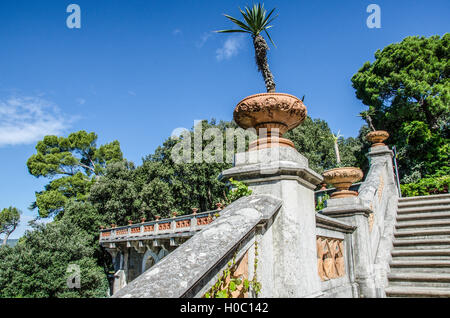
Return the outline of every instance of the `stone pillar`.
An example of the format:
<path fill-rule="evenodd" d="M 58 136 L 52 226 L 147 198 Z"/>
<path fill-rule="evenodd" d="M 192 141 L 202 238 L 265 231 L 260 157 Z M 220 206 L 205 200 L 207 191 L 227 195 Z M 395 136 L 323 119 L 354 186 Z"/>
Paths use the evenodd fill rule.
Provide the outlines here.
<path fill-rule="evenodd" d="M 346 198 L 328 199 L 326 208 L 322 210 L 322 213 L 327 216 L 339 219 L 350 225 L 355 226 L 356 230 L 353 234 L 353 243 L 352 250 L 355 273 L 355 280 L 359 287 L 359 297 L 370 298 L 377 297 L 376 292 L 375 279 L 372 253 L 368 217 L 372 212 L 370 208 L 363 205 L 359 197 L 348 197 Z"/>
<path fill-rule="evenodd" d="M 367 178 L 364 188 L 360 188 L 360 192 L 359 196 L 365 206 L 370 206 L 374 198 L 374 194 L 379 187 L 379 175 L 386 171 L 387 175 L 384 176 L 384 194 L 381 198 L 382 201 L 378 204 L 378 207 L 383 206 L 384 210 L 378 211 L 374 210 L 375 217 L 379 226 L 375 226 L 372 232 L 372 246 L 377 249 L 373 251 L 374 261 L 375 283 L 377 287 L 377 295 L 380 297 L 385 297 L 385 288 L 388 284 L 387 276 L 390 270 L 389 264 L 392 259 L 391 252 L 393 248 L 394 234 L 397 215 L 397 207 L 400 191 L 397 186 L 396 178 L 394 172 L 393 159 L 394 153 L 386 146 L 378 146 L 370 149 L 367 155 L 370 162 L 373 178 Z"/>
<path fill-rule="evenodd" d="M 321 176 L 309 169 L 307 159 L 291 147 L 276 147 L 236 154 L 234 167 L 222 173 L 222 178 L 231 178 L 246 182 L 255 194 L 268 194 L 283 200 L 282 207 L 257 237 L 258 243 L 258 280 L 262 285 L 260 297 L 313 297 L 321 294 L 320 282 L 317 267 L 315 208 L 314 201 L 314 189 L 322 180 Z"/>
<path fill-rule="evenodd" d="M 395 190 L 398 195 L 400 190 L 398 190 L 395 178 L 394 172 L 393 159 L 392 161 L 394 155 L 392 151 L 386 146 L 379 146 L 377 147 L 371 147 L 367 155 L 369 159 L 369 163 L 371 168 L 376 165 L 383 164 L 387 164 L 388 175 L 388 179 L 386 182 L 385 187 L 389 187 Z M 364 200 L 365 198 L 361 198 Z M 371 198 L 366 198 L 369 199 Z"/>

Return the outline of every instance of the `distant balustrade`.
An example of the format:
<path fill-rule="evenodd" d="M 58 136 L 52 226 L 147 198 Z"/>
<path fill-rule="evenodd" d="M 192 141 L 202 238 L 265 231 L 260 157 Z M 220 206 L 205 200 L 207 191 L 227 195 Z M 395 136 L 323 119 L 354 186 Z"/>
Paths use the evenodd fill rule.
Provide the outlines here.
<path fill-rule="evenodd" d="M 185 232 L 195 232 L 199 230 L 212 222 L 220 211 L 219 209 L 214 211 L 209 211 L 200 213 L 194 212 L 194 214 L 175 217 L 173 218 L 156 220 L 152 221 L 135 224 L 130 223 L 129 225 L 103 229 L 100 230 L 100 243 L 105 242 L 113 242 L 117 240 L 124 241 L 128 238 L 132 239 L 138 237 L 142 237 L 155 236 L 165 234 L 175 234 Z"/>

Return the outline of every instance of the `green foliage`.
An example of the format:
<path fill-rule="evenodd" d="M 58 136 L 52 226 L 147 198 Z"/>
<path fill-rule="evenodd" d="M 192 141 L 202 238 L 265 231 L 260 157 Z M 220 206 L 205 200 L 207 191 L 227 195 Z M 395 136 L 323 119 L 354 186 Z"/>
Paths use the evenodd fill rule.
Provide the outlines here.
<path fill-rule="evenodd" d="M 225 203 L 229 204 L 241 198 L 246 196 L 250 196 L 252 194 L 252 190 L 250 190 L 246 184 L 240 181 L 234 180 L 235 179 L 231 179 L 229 180 L 233 188 L 229 190 L 227 197 L 227 202 Z"/>
<path fill-rule="evenodd" d="M 218 280 L 206 294 L 205 292 L 204 298 L 232 298 L 232 293 L 238 288 L 236 287 L 242 284 L 242 280 L 239 278 L 232 278 L 232 268 L 236 265 L 235 260 L 235 255 L 233 261 L 228 263 L 227 266 L 219 276 L 218 274 Z"/>
<path fill-rule="evenodd" d="M 254 292 L 256 297 L 258 297 L 262 287 L 262 285 L 258 280 L 257 275 L 258 261 L 259 263 L 258 258 L 259 253 L 258 250 L 259 244 L 257 240 L 255 240 L 254 251 L 255 249 L 254 266 L 254 273 L 252 281 L 250 281 L 244 285 L 250 285 Z"/>
<path fill-rule="evenodd" d="M 104 214 L 106 224 L 110 224 L 113 219 L 119 224 L 126 224 L 129 218 L 136 221 L 145 216 L 147 220 L 153 220 L 157 214 L 163 218 L 171 217 L 171 211 L 178 211 L 179 215 L 190 214 L 192 206 L 204 211 L 215 209 L 215 203 L 226 200 L 227 185 L 217 179 L 218 175 L 224 170 L 232 166 L 227 162 L 224 154 L 223 163 L 209 162 L 194 163 L 192 159 L 190 163 L 176 163 L 172 157 L 172 152 L 183 139 L 169 138 L 152 154 L 145 157 L 141 166 L 136 168 L 130 163 L 125 161 L 109 164 L 104 173 L 91 188 L 89 200 L 102 216 Z M 209 123 L 204 121 L 199 128 L 202 134 L 209 128 L 215 128 L 223 133 L 223 146 L 226 150 L 226 140 L 225 136 L 226 128 L 236 128 L 236 124 L 224 122 L 217 123 L 213 120 Z M 184 138 L 191 138 L 191 149 L 194 157 L 194 131 L 190 131 Z M 202 146 L 203 151 L 212 140 L 204 140 Z"/>
<path fill-rule="evenodd" d="M 5 236 L 2 245 L 6 245 L 9 236 L 17 227 L 20 221 L 20 217 L 21 211 L 16 208 L 11 206 L 12 207 L 4 208 L 0 213 L 0 234 L 4 234 Z"/>
<path fill-rule="evenodd" d="M 141 209 L 141 204 L 139 200 L 139 191 L 134 181 L 135 169 L 133 163 L 123 160 L 123 161 L 109 164 L 103 177 L 102 175 L 91 188 L 89 195 L 89 200 L 100 215 L 104 216 L 104 222 L 107 224 L 115 223 L 121 225 L 125 225 L 129 219 L 137 220 L 142 216 Z"/>
<path fill-rule="evenodd" d="M 27 165 L 30 174 L 36 177 L 44 177 L 52 180 L 45 186 L 45 190 L 36 193 L 36 201 L 32 204 L 31 208 L 38 208 L 39 217 L 48 217 L 54 215 L 62 214 L 65 204 L 70 200 L 85 200 L 91 186 L 95 179 L 104 172 L 107 164 L 122 160 L 122 154 L 118 140 L 113 142 L 99 147 L 96 146 L 97 135 L 94 133 L 88 133 L 84 131 L 80 131 L 71 134 L 67 137 L 45 136 L 43 140 L 38 142 L 36 148 L 37 153 L 28 158 Z"/>
<path fill-rule="evenodd" d="M 422 196 L 439 194 L 448 193 L 450 184 L 450 175 L 445 175 L 443 176 L 434 176 L 426 178 L 421 179 L 415 183 L 403 184 L 399 187 L 401 187 L 402 196 L 407 197 Z"/>
<path fill-rule="evenodd" d="M 72 297 L 106 297 L 108 288 L 107 280 L 102 268 L 98 266 L 93 256 L 95 250 L 91 243 L 91 236 L 70 222 L 60 221 L 38 226 L 32 231 L 28 231 L 15 247 L 11 248 L 7 247 L 0 250 L 0 297 L 28 297 L 33 298 Z M 81 289 L 68 289 L 67 284 L 68 274 L 67 269 L 69 264 L 80 265 L 81 275 Z"/>
<path fill-rule="evenodd" d="M 330 197 L 326 192 L 324 195 L 319 197 L 317 201 L 318 201 L 316 206 L 315 209 L 317 211 L 323 210 L 325 208 L 325 204 L 328 199 L 330 199 Z"/>
<path fill-rule="evenodd" d="M 245 21 L 241 21 L 228 15 L 225 15 L 227 18 L 237 25 L 241 29 L 233 30 L 221 30 L 215 32 L 222 33 L 249 33 L 254 37 L 259 36 L 261 32 L 265 32 L 267 36 L 274 46 L 275 45 L 270 36 L 267 30 L 273 27 L 269 24 L 276 18 L 276 16 L 271 19 L 271 17 L 275 9 L 273 9 L 267 14 L 263 4 L 254 4 L 252 8 L 245 7 L 245 13 L 243 10 L 239 10 Z"/>
<path fill-rule="evenodd" d="M 273 26 L 269 25 L 276 17 L 271 18 L 271 17 L 275 9 L 272 9 L 268 14 L 263 5 L 259 4 L 254 4 L 252 8 L 245 7 L 245 13 L 242 9 L 240 11 L 245 21 L 241 21 L 228 15 L 224 15 L 241 29 L 215 31 L 219 33 L 247 33 L 251 35 L 255 51 L 255 62 L 264 79 L 267 91 L 268 92 L 275 92 L 276 85 L 273 78 L 273 75 L 269 68 L 267 57 L 267 52 L 269 48 L 266 41 L 261 34 L 263 31 L 275 47 L 275 44 L 267 30 Z"/>
<path fill-rule="evenodd" d="M 319 173 L 337 166 L 337 160 L 334 148 L 334 141 L 332 132 L 327 123 L 323 120 L 307 117 L 303 124 L 292 130 L 286 133 L 284 137 L 293 141 L 297 150 L 308 159 L 310 168 Z M 346 166 L 360 166 L 360 160 L 356 157 L 359 153 L 362 143 L 360 138 L 347 138 L 339 137 L 338 142 L 339 150 L 342 164 Z"/>
<path fill-rule="evenodd" d="M 400 175 L 403 182 L 417 181 L 425 176 L 433 174 L 444 165 L 448 165 L 449 159 L 449 115 L 450 93 L 449 64 L 450 50 L 449 46 L 450 33 L 443 36 L 421 37 L 407 37 L 402 42 L 389 45 L 382 50 L 375 53 L 375 59 L 374 63 L 366 62 L 362 67 L 352 78 L 353 86 L 356 90 L 356 95 L 369 109 L 374 126 L 378 129 L 388 131 L 391 136 L 387 142 L 397 146 Z"/>
<path fill-rule="evenodd" d="M 232 293 L 237 290 L 238 286 L 242 284 L 244 293 L 249 291 L 251 287 L 255 294 L 257 298 L 261 290 L 262 284 L 257 280 L 258 254 L 258 243 L 259 242 L 255 241 L 254 275 L 251 281 L 242 277 L 233 277 L 234 268 L 236 265 L 236 257 L 237 251 L 234 255 L 232 261 L 228 263 L 226 268 L 224 269 L 222 273 L 218 275 L 218 280 L 204 296 L 204 298 L 233 298 Z"/>

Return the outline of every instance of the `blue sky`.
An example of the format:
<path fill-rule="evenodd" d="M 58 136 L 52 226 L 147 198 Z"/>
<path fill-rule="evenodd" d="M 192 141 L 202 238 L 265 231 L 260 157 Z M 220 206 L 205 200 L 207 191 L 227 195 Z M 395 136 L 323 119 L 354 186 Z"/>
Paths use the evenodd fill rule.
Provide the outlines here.
<path fill-rule="evenodd" d="M 15 205 L 23 211 L 23 223 L 10 238 L 19 238 L 24 232 L 27 221 L 38 214 L 26 208 L 34 199 L 34 192 L 42 189 L 48 180 L 35 178 L 27 173 L 26 161 L 34 152 L 35 143 L 47 134 L 65 135 L 82 129 L 99 134 L 99 144 L 119 139 L 125 157 L 139 165 L 143 156 L 151 153 L 178 127 L 192 128 L 194 120 L 205 119 L 231 120 L 234 107 L 239 100 L 250 94 L 264 92 L 264 84 L 254 65 L 253 49 L 249 38 L 236 35 L 215 34 L 211 31 L 233 26 L 221 14 L 239 15 L 238 8 L 253 3 L 249 1 L 180 0 L 176 1 L 126 0 L 1 0 L 0 6 L 0 208 Z M 367 61 L 372 61 L 375 51 L 411 35 L 442 35 L 450 30 L 450 2 L 446 0 L 416 1 L 412 0 L 380 1 L 302 1 L 264 1 L 267 8 L 276 7 L 279 14 L 271 33 L 277 47 L 269 51 L 269 63 L 275 77 L 278 91 L 305 97 L 310 117 L 325 119 L 334 131 L 340 130 L 345 137 L 356 136 L 362 122 L 356 115 L 365 108 L 356 98 L 349 79 Z M 367 5 L 377 3 L 381 9 L 382 29 L 369 29 L 366 25 Z M 81 7 L 81 29 L 69 29 L 66 25 L 66 8 L 73 2 Z"/>

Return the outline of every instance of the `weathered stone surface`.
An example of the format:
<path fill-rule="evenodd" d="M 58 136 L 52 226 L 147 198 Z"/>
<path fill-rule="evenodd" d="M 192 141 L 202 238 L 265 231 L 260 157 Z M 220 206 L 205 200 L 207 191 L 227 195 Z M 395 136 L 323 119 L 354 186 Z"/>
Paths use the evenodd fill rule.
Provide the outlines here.
<path fill-rule="evenodd" d="M 282 208 L 266 226 L 257 239 L 259 243 L 257 276 L 262 285 L 260 297 L 278 298 L 283 297 L 315 297 L 320 294 L 320 280 L 317 274 L 316 230 L 314 204 L 314 188 L 322 181 L 322 177 L 308 167 L 308 160 L 294 149 L 286 147 L 276 147 L 236 154 L 234 167 L 223 172 L 221 177 L 245 181 L 254 194 L 269 194 L 282 200 L 283 204 Z M 249 260 L 251 263 L 253 252 L 249 252 Z"/>
<path fill-rule="evenodd" d="M 243 198 L 226 207 L 221 213 L 220 217 L 179 247 L 157 264 L 126 286 L 113 296 L 119 298 L 175 298 L 182 297 L 214 267 L 229 251 L 238 246 L 245 236 L 252 231 L 257 224 L 270 218 L 281 206 L 281 200 L 267 195 L 256 195 Z"/>
<path fill-rule="evenodd" d="M 352 232 L 356 229 L 354 226 L 347 224 L 347 223 L 340 220 L 325 216 L 326 215 L 316 214 L 316 226 L 320 228 L 328 229 L 345 233 L 354 233 Z"/>
<path fill-rule="evenodd" d="M 323 181 L 323 177 L 308 167 L 308 160 L 294 149 L 287 147 L 275 147 L 273 148 L 262 149 L 255 151 L 251 151 L 243 153 L 239 153 L 235 155 L 235 166 L 225 171 L 220 175 L 219 179 L 227 179 L 231 178 L 248 182 L 251 180 L 252 183 L 260 181 L 267 182 L 274 180 L 287 179 L 294 179 L 300 182 L 311 190 L 315 189 L 316 185 Z"/>
<path fill-rule="evenodd" d="M 355 279 L 359 286 L 360 297 L 382 297 L 384 293 L 386 274 L 389 269 L 389 262 L 390 252 L 392 248 L 393 232 L 395 224 L 396 206 L 398 194 L 393 173 L 392 160 L 392 152 L 385 146 L 378 146 L 371 149 L 368 155 L 370 160 L 370 169 L 366 178 L 359 188 L 359 196 L 352 198 L 332 199 L 327 201 L 327 207 L 321 212 L 330 217 L 337 218 L 356 227 L 353 237 L 353 256 L 355 265 Z"/>

